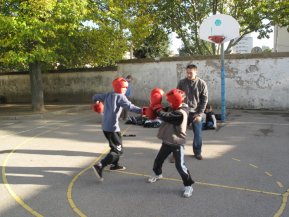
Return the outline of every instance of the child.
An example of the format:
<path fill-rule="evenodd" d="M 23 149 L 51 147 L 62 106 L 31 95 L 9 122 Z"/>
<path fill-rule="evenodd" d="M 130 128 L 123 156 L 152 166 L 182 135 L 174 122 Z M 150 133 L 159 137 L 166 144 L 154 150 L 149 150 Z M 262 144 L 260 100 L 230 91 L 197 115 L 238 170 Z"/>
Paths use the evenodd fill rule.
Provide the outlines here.
<path fill-rule="evenodd" d="M 187 104 L 183 103 L 183 99 L 185 98 L 185 93 L 178 89 L 173 89 L 166 94 L 167 100 L 171 106 L 164 109 L 161 108 L 161 105 L 154 106 L 154 110 L 159 118 L 163 121 L 159 129 L 157 137 L 162 140 L 162 145 L 158 153 L 154 162 L 153 170 L 155 174 L 147 179 L 149 183 L 153 183 L 162 178 L 162 166 L 166 158 L 172 153 L 175 159 L 175 164 L 176 168 L 182 179 L 185 187 L 184 189 L 183 196 L 187 198 L 191 196 L 193 191 L 192 185 L 194 182 L 191 177 L 189 172 L 185 165 L 184 158 L 184 145 L 186 142 L 186 136 L 187 122 L 189 109 Z"/>
<path fill-rule="evenodd" d="M 208 104 L 207 105 L 205 111 L 205 113 L 204 111 L 206 117 L 202 127 L 203 130 L 212 129 L 216 129 L 217 127 L 217 123 L 215 115 L 212 109 L 212 106 Z"/>
<path fill-rule="evenodd" d="M 122 139 L 120 131 L 119 122 L 119 118 L 123 108 L 127 109 L 132 112 L 141 113 L 141 109 L 130 102 L 125 95 L 128 86 L 128 82 L 123 78 L 120 77 L 113 80 L 112 85 L 115 92 L 111 92 L 102 94 L 97 94 L 93 96 L 93 102 L 101 101 L 104 105 L 104 112 L 102 120 L 102 126 L 103 132 L 105 136 L 109 143 L 110 148 L 110 152 L 97 164 L 92 167 L 97 177 L 103 182 L 102 174 L 104 167 L 111 164 L 110 170 L 123 170 L 127 169 L 123 166 L 120 166 L 118 162 L 121 154 L 123 153 Z"/>

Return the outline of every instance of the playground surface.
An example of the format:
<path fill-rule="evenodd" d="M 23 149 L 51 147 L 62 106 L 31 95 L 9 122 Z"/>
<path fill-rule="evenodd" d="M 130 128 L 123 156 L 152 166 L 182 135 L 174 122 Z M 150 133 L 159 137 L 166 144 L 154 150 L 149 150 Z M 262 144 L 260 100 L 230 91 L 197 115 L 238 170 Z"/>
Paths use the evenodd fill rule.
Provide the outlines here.
<path fill-rule="evenodd" d="M 120 162 L 128 168 L 124 171 L 113 172 L 106 170 L 103 175 L 104 181 L 100 183 L 90 167 L 108 152 L 108 145 L 101 129 L 101 116 L 91 111 L 88 105 L 50 105 L 46 112 L 38 114 L 31 113 L 28 105 L 16 109 L 16 105 L 4 108 L 1 104 L 0 111 L 0 153 L 1 171 L 0 194 L 0 216 L 9 217 L 47 216 L 60 217 L 86 216 L 117 217 L 129 216 L 148 217 L 192 216 L 197 217 L 266 217 L 289 216 L 288 196 L 289 192 L 289 113 L 273 111 L 239 110 L 229 110 L 226 122 L 218 124 L 218 129 L 203 131 L 203 160 L 199 161 L 192 156 L 192 146 L 193 132 L 188 129 L 188 139 L 185 149 L 185 161 L 195 182 L 193 195 L 189 198 L 182 198 L 182 182 L 173 164 L 166 161 L 163 167 L 164 179 L 152 184 L 146 182 L 147 177 L 152 174 L 153 162 L 160 146 L 160 141 L 156 137 L 157 129 L 121 123 L 122 134 L 136 135 L 132 137 L 123 137 L 124 153 Z"/>

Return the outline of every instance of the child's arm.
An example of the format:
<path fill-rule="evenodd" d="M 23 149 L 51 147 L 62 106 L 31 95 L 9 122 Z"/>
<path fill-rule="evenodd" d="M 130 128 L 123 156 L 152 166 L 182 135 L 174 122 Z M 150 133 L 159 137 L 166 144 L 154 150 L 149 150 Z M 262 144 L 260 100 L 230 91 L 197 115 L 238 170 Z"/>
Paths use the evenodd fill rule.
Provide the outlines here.
<path fill-rule="evenodd" d="M 130 102 L 124 95 L 121 95 L 120 101 L 118 102 L 120 102 L 120 106 L 132 112 L 140 114 L 142 109 L 139 107 Z"/>
<path fill-rule="evenodd" d="M 103 94 L 95 94 L 92 98 L 93 103 L 97 102 L 98 101 L 104 102 L 106 94 L 105 93 Z"/>
<path fill-rule="evenodd" d="M 162 120 L 166 122 L 170 123 L 174 125 L 180 125 L 182 123 L 183 119 L 183 115 L 180 111 L 176 110 L 168 112 L 166 112 L 166 111 L 162 109 L 157 112 L 157 116 Z"/>

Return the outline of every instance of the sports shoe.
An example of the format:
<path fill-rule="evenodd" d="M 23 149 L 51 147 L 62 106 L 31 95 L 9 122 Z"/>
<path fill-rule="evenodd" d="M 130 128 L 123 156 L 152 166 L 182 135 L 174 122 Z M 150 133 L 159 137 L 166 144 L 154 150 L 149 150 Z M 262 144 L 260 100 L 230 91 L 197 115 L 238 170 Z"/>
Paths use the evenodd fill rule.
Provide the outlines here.
<path fill-rule="evenodd" d="M 113 171 L 122 170 L 126 170 L 126 167 L 118 165 L 111 165 L 110 170 Z"/>
<path fill-rule="evenodd" d="M 152 175 L 152 176 L 148 178 L 147 182 L 149 183 L 153 183 L 157 181 L 162 178 L 163 178 L 162 174 L 158 175 Z"/>
<path fill-rule="evenodd" d="M 195 155 L 195 158 L 198 160 L 203 160 L 203 159 L 202 155 Z"/>
<path fill-rule="evenodd" d="M 192 186 L 186 186 L 185 185 L 184 190 L 183 196 L 186 198 L 191 197 L 192 196 L 193 188 Z"/>
<path fill-rule="evenodd" d="M 102 173 L 103 169 L 104 168 L 98 165 L 93 165 L 92 168 L 94 172 L 97 177 L 97 179 L 98 177 L 100 181 L 103 181 Z"/>

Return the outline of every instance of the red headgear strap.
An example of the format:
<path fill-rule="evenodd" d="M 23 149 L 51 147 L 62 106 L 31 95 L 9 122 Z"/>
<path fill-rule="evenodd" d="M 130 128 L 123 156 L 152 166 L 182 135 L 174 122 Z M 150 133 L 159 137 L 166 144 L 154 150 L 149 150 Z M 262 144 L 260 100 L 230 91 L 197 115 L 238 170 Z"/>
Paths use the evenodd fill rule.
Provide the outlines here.
<path fill-rule="evenodd" d="M 181 90 L 177 89 L 173 89 L 166 94 L 167 100 L 170 104 L 173 109 L 178 109 L 182 103 L 184 98 L 185 98 L 185 92 Z"/>
<path fill-rule="evenodd" d="M 114 79 L 112 83 L 112 84 L 114 91 L 114 92 L 118 93 L 122 93 L 121 89 L 123 88 L 127 88 L 128 87 L 128 83 L 124 78 L 120 77 L 119 77 L 115 79 Z"/>

